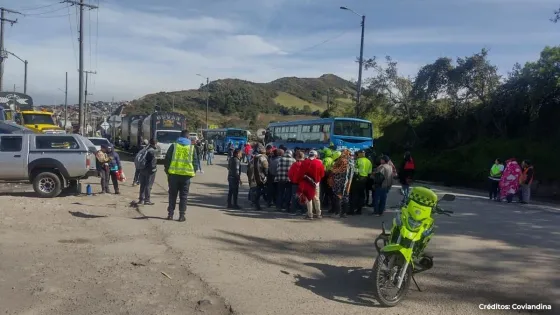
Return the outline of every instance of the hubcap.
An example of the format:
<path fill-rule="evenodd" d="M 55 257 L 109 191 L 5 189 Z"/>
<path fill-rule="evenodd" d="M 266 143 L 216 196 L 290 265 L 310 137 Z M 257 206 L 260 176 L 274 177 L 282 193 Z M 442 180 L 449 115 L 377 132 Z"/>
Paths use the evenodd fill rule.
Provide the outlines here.
<path fill-rule="evenodd" d="M 41 192 L 47 193 L 51 193 L 55 188 L 55 181 L 51 178 L 42 178 L 39 182 L 39 188 Z"/>

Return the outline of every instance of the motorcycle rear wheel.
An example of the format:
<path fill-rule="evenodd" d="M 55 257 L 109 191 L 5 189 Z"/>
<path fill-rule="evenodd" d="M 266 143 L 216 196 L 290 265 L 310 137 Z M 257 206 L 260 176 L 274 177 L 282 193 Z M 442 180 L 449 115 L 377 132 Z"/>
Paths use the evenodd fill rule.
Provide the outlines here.
<path fill-rule="evenodd" d="M 404 257 L 399 253 L 391 253 L 385 254 L 381 253 L 376 259 L 374 263 L 371 275 L 373 282 L 373 297 L 379 302 L 381 306 L 388 307 L 393 307 L 400 303 L 407 293 L 410 285 L 412 274 L 412 268 L 409 264 L 400 289 L 396 289 L 397 276 L 392 277 L 392 275 L 398 275 L 405 263 Z M 384 295 L 386 283 L 390 281 L 390 285 L 394 286 L 397 291 L 392 297 Z M 392 259 L 393 263 L 390 269 L 388 265 Z M 388 276 L 389 279 L 384 279 Z"/>

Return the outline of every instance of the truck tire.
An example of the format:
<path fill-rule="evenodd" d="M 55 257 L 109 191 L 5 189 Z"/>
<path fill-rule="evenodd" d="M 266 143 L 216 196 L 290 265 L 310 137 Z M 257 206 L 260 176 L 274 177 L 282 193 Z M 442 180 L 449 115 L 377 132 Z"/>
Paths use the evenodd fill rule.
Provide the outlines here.
<path fill-rule="evenodd" d="M 53 198 L 57 196 L 61 193 L 62 189 L 62 184 L 59 176 L 51 172 L 42 172 L 33 178 L 33 186 L 34 190 L 40 198 Z"/>

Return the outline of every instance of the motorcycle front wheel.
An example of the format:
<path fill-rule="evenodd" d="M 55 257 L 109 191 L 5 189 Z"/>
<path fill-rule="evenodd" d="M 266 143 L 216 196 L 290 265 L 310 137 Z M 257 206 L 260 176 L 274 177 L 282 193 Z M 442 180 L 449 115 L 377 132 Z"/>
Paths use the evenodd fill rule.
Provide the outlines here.
<path fill-rule="evenodd" d="M 371 275 L 373 282 L 373 296 L 383 307 L 394 307 L 407 295 L 410 284 L 412 275 L 412 267 L 408 265 L 401 287 L 397 289 L 398 277 L 406 262 L 403 256 L 399 253 L 381 253 L 376 259 L 374 263 Z"/>

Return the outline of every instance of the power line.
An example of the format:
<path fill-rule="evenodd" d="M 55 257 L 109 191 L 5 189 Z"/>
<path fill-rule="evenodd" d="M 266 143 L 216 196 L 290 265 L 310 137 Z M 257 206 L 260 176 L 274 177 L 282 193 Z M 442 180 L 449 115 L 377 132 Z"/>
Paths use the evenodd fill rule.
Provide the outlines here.
<path fill-rule="evenodd" d="M 61 3 L 57 1 L 57 2 L 52 4 L 40 6 L 39 7 L 25 8 L 20 9 L 20 11 L 32 11 L 45 8 L 54 6 L 59 4 Z"/>
<path fill-rule="evenodd" d="M 61 8 L 60 8 L 44 12 L 37 13 L 23 14 L 25 16 L 37 16 L 52 13 L 60 11 L 65 9 L 69 7 L 69 5 L 66 6 Z"/>
<path fill-rule="evenodd" d="M 343 36 L 351 31 L 353 31 L 353 29 L 349 29 L 342 32 L 332 37 L 328 38 L 310 46 L 306 47 L 305 48 L 290 52 L 286 52 L 290 55 L 296 55 L 313 49 L 323 45 L 339 38 Z M 284 67 L 282 67 L 274 67 L 270 69 L 280 69 Z"/>
<path fill-rule="evenodd" d="M 65 17 L 70 16 L 75 14 L 70 13 L 68 14 L 57 15 L 49 16 L 32 16 L 29 18 L 54 18 Z"/>

